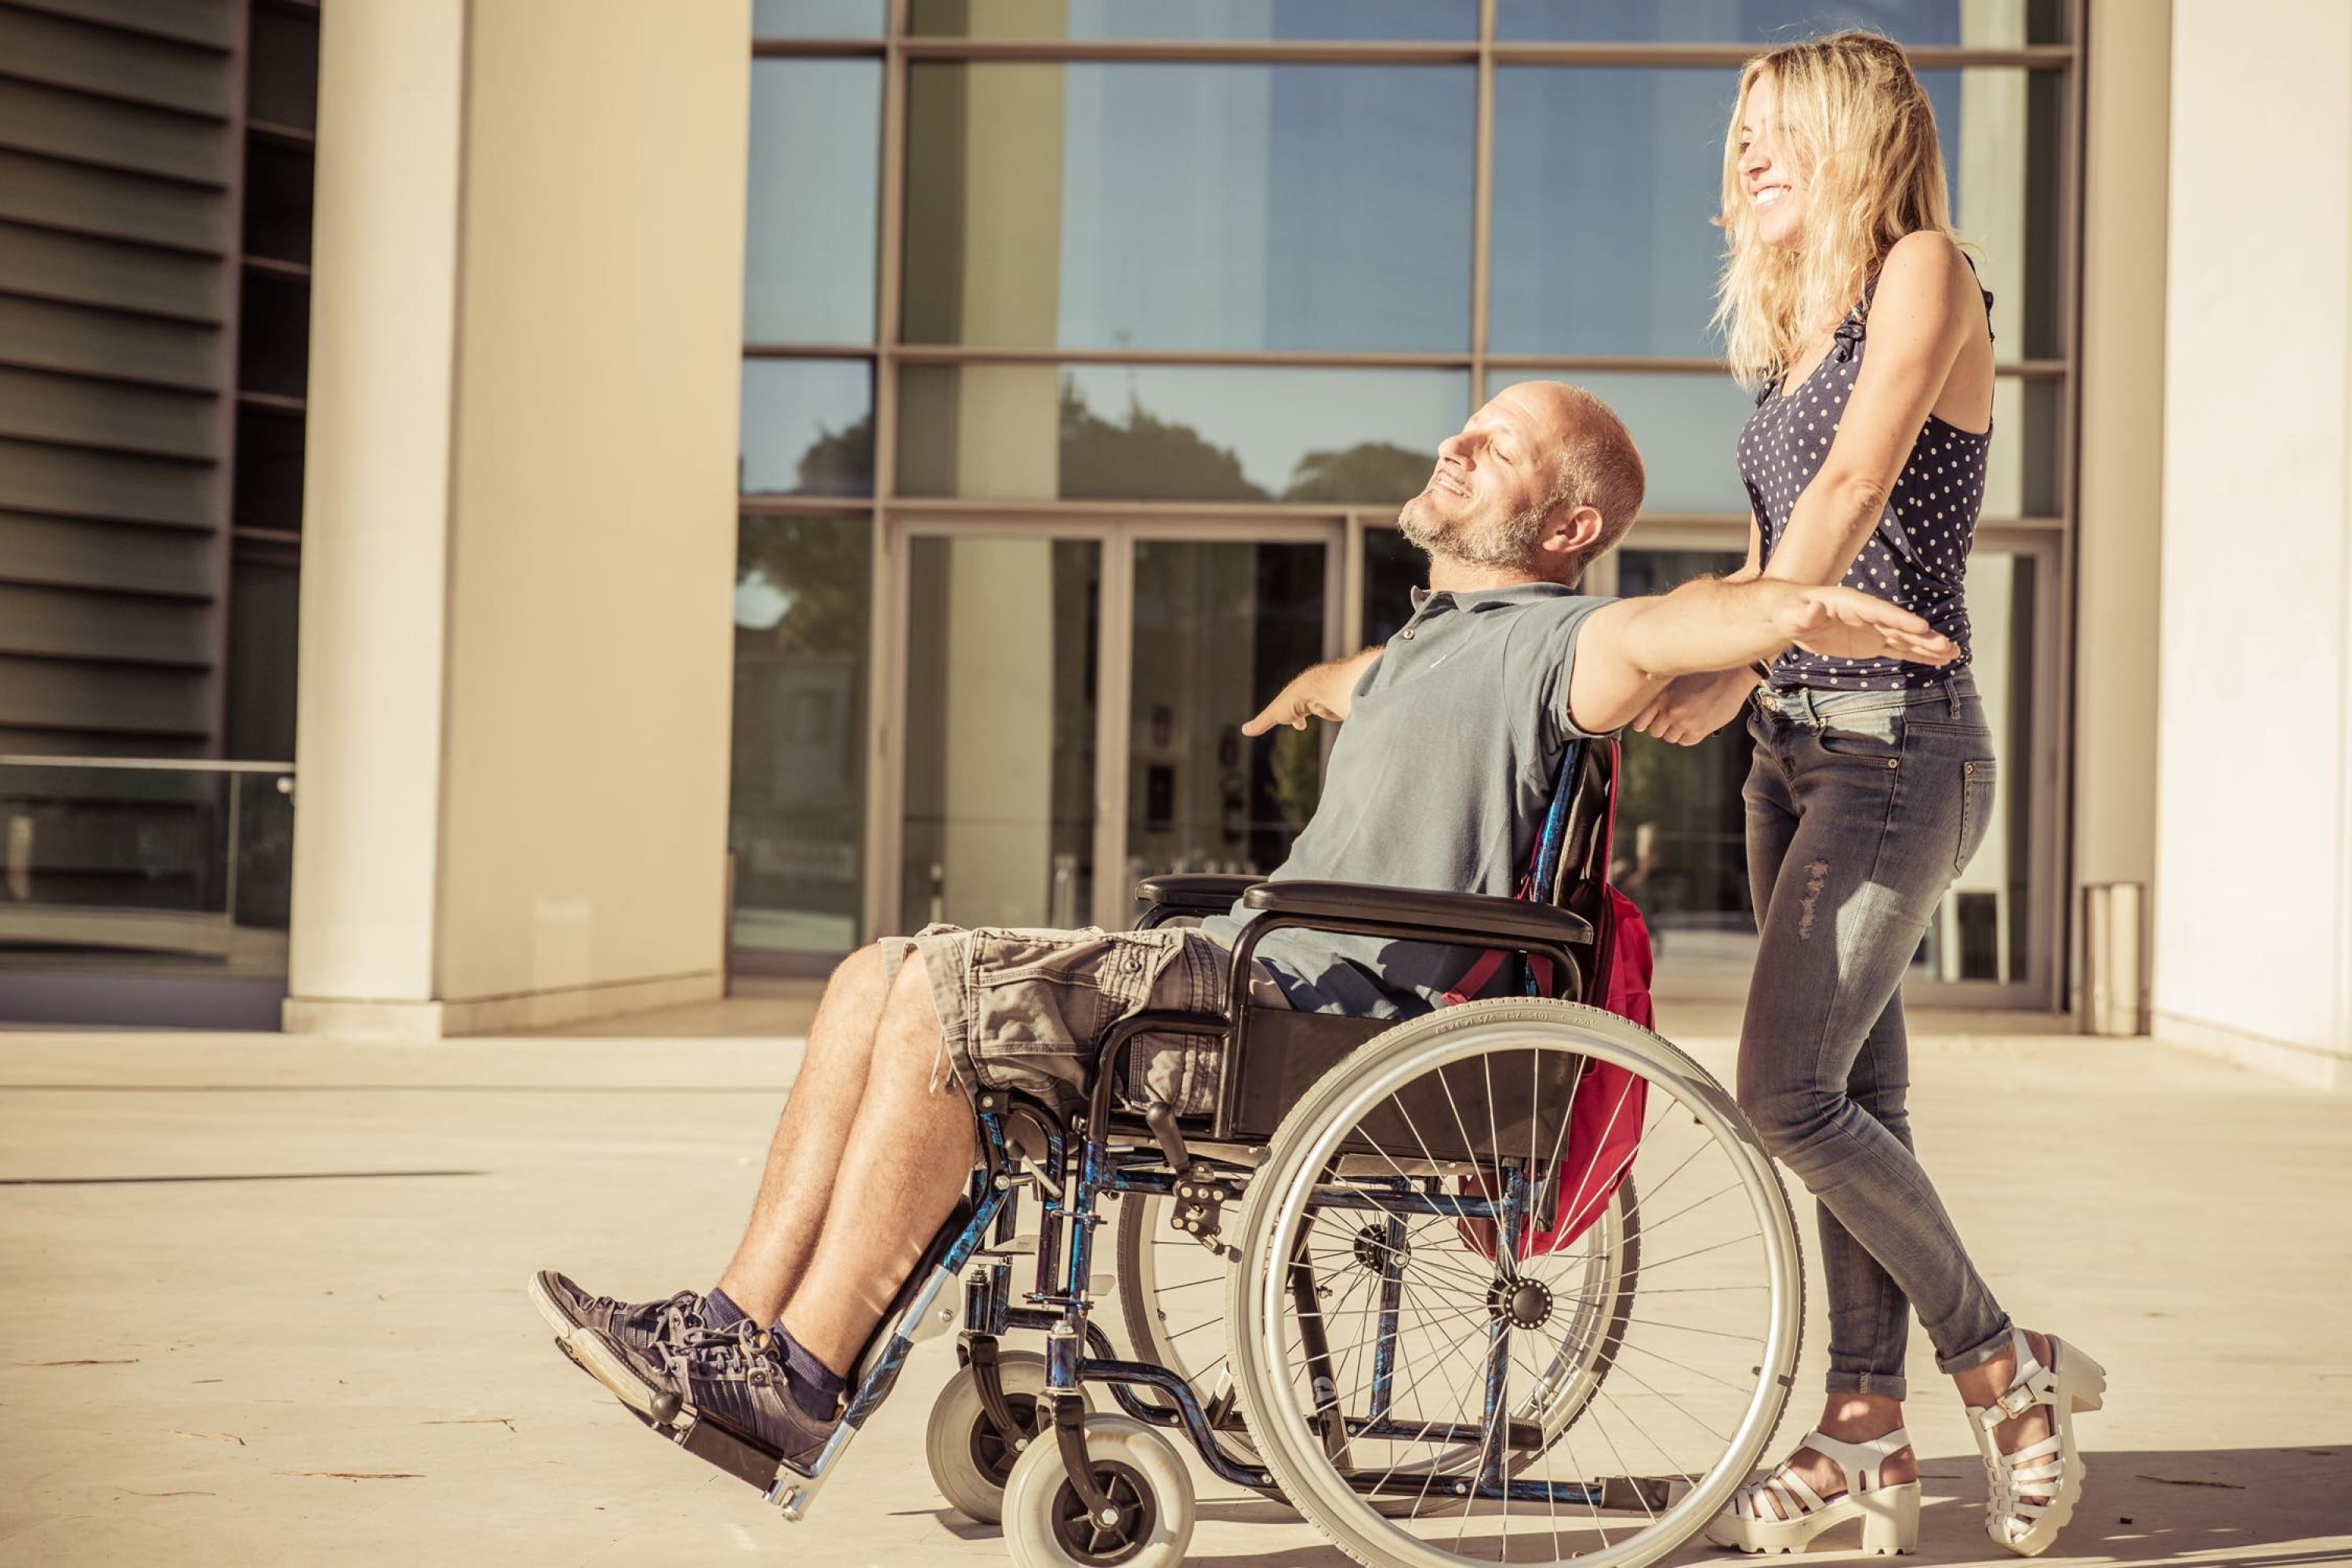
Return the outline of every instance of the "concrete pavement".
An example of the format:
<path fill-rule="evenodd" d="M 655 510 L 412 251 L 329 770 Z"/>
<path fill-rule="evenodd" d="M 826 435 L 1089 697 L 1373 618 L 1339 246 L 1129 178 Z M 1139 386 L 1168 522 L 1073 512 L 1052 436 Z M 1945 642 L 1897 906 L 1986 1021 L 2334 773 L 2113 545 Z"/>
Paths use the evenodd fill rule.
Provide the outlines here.
<path fill-rule="evenodd" d="M 750 1490 L 657 1444 L 553 1351 L 520 1289 L 530 1269 L 558 1265 L 597 1288 L 643 1297 L 711 1279 L 731 1247 L 796 1047 L 730 1034 L 707 1009 L 670 1029 L 395 1048 L 254 1037 L 0 1033 L 0 1563 L 410 1562 L 641 1564 L 747 1559 L 820 1565 L 1001 1563 L 1002 1539 L 944 1510 L 921 1461 L 922 1422 L 953 1357 L 948 1342 L 926 1344 L 807 1524 L 786 1525 Z M 2050 1562 L 2296 1565 L 2352 1561 L 2352 1105 L 2143 1042 L 1951 1031 L 1917 1024 L 1915 1116 L 1924 1155 L 1984 1271 L 2021 1321 L 2076 1338 L 2110 1369 L 2108 1409 L 2084 1420 L 2093 1478 L 2083 1509 Z M 1911 1422 L 1927 1484 L 1923 1563 L 1997 1563 L 1978 1526 L 1983 1480 L 1964 1421 L 1915 1333 Z M 1346 1561 L 1292 1514 L 1201 1475 L 1197 1561 L 1323 1565 Z M 1664 1022 L 1719 1072 L 1730 1058 L 1722 1014 L 1690 1011 Z M 1822 1358 L 1819 1297 L 1783 1445 L 1811 1423 Z M 1728 1561 L 1699 1547 L 1676 1561 Z"/>

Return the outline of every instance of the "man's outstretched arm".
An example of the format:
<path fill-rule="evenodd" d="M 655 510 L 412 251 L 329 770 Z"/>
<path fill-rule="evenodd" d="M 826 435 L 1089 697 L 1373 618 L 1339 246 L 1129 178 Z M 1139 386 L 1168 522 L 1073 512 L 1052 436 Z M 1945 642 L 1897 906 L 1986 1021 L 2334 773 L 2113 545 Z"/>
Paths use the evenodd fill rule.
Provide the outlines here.
<path fill-rule="evenodd" d="M 1760 578 L 1746 581 L 1706 580 L 1686 584 L 1664 595 L 1619 601 L 1591 614 L 1578 632 L 1569 694 L 1570 715 L 1580 728 L 1596 733 L 1615 731 L 1639 715 L 1672 679 L 1681 675 L 1737 668 L 1795 644 L 1831 658 L 1892 658 L 1939 667 L 1958 657 L 1958 647 L 1916 616 L 1860 591 Z"/>
<path fill-rule="evenodd" d="M 1314 665 L 1293 679 L 1259 713 L 1241 726 L 1244 735 L 1256 737 L 1283 723 L 1304 731 L 1309 718 L 1343 721 L 1350 712 L 1353 692 L 1367 670 L 1381 658 L 1381 648 L 1372 647 L 1347 658 Z"/>

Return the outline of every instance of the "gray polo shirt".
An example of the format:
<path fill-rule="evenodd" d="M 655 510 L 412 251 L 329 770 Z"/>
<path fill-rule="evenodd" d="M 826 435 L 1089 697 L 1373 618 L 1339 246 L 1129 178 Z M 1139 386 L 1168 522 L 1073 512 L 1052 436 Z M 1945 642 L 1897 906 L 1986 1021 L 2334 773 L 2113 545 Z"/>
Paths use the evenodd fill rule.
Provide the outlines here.
<path fill-rule="evenodd" d="M 1413 614 L 1360 683 L 1330 755 L 1319 805 L 1273 879 L 1333 880 L 1508 896 L 1516 892 L 1552 795 L 1567 740 L 1585 734 L 1569 717 L 1568 696 L 1575 638 L 1587 616 L 1611 602 L 1549 583 L 1462 593 L 1415 591 Z M 1270 935 L 1255 951 L 1295 1008 L 1381 1016 L 1409 1016 L 1436 1005 L 1478 955 L 1471 951 L 1287 929 Z M 1253 914 L 1239 906 L 1203 923 L 1203 931 L 1230 945 Z"/>

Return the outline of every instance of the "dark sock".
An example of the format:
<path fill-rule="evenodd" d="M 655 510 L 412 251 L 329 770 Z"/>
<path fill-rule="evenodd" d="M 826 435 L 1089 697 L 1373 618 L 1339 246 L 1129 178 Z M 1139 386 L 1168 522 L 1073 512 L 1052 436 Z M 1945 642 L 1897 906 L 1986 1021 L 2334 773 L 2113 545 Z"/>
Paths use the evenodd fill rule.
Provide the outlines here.
<path fill-rule="evenodd" d="M 771 1330 L 785 1369 L 787 1387 L 803 1411 L 816 1420 L 831 1421 L 836 1415 L 846 1381 L 828 1368 L 787 1331 L 780 1321 Z"/>
<path fill-rule="evenodd" d="M 714 1287 L 706 1295 L 704 1314 L 708 1326 L 723 1331 L 747 1320 L 748 1316 L 720 1289 Z"/>

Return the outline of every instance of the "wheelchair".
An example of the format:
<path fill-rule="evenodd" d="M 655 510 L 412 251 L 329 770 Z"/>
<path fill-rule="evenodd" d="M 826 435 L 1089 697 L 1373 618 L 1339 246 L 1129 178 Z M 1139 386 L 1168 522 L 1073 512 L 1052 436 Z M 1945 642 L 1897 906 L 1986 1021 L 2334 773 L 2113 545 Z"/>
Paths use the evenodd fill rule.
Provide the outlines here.
<path fill-rule="evenodd" d="M 1617 747 L 1572 742 L 1534 856 L 1528 900 L 1236 877 L 1165 876 L 1140 884 L 1145 927 L 1248 906 L 1222 1013 L 1139 1013 L 1108 1035 L 1089 1102 L 1075 1112 L 1003 1090 L 977 1097 L 982 1163 L 857 1363 L 843 1423 L 808 1472 L 690 1415 L 670 1436 L 800 1520 L 919 1341 L 954 1331 L 960 1365 L 930 1412 L 926 1457 L 941 1494 L 973 1520 L 1002 1522 L 1011 1557 L 1022 1566 L 1179 1563 L 1194 1528 L 1193 1487 L 1176 1438 L 1214 1476 L 1295 1509 L 1357 1562 L 1403 1568 L 1486 1563 L 1650 1563 L 1685 1543 L 1749 1476 L 1780 1419 L 1800 1349 L 1801 1259 L 1785 1189 L 1729 1095 L 1695 1061 L 1652 1032 L 1581 1002 L 1609 960 L 1606 878 Z M 1520 991 L 1396 1022 L 1252 1005 L 1251 953 L 1265 934 L 1288 927 L 1508 952 Z M 1130 1044 L 1140 1037 L 1205 1036 L 1222 1045 L 1216 1102 L 1200 1118 L 1129 1099 Z M 1110 1206 L 1118 1209 L 1110 1276 L 1093 1272 Z M 1116 1298 L 1126 1354 L 1099 1320 L 1105 1293 Z M 1017 1234 L 1027 1202 L 1038 1208 L 1034 1237 Z M 1014 1331 L 1042 1337 L 1041 1350 L 1008 1348 Z"/>

